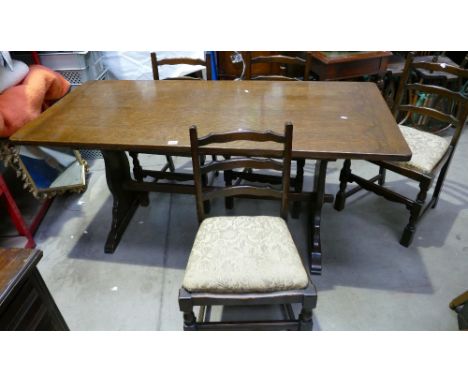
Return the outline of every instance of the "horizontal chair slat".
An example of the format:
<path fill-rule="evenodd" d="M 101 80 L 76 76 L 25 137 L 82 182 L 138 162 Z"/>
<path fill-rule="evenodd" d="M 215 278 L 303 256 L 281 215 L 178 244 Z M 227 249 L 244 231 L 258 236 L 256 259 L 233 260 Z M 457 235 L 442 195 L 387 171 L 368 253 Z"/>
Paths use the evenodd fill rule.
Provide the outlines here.
<path fill-rule="evenodd" d="M 276 198 L 277 199 L 281 199 L 283 193 L 280 191 L 265 187 L 264 188 L 260 188 L 249 186 L 233 186 L 231 187 L 225 187 L 224 189 L 211 191 L 204 194 L 203 196 L 203 200 L 209 200 L 218 197 L 227 197 L 239 195 L 246 195 Z"/>
<path fill-rule="evenodd" d="M 288 64 L 305 65 L 306 61 L 305 59 L 298 57 L 293 57 L 281 55 L 273 55 L 271 56 L 262 56 L 252 57 L 251 60 L 252 63 L 269 63 Z"/>
<path fill-rule="evenodd" d="M 436 72 L 443 72 L 448 73 L 465 78 L 468 78 L 468 69 L 463 69 L 456 67 L 443 63 L 421 62 L 412 62 L 412 68 L 424 69 Z"/>
<path fill-rule="evenodd" d="M 449 97 L 459 102 L 467 100 L 468 99 L 459 93 L 440 86 L 414 83 L 415 84 L 408 84 L 407 87 L 408 89 L 416 91 L 420 91 L 422 92 L 436 94 L 444 96 Z"/>
<path fill-rule="evenodd" d="M 200 65 L 205 66 L 206 64 L 205 60 L 182 57 L 177 57 L 179 58 L 170 58 L 158 60 L 158 65 L 176 65 L 181 64 L 196 65 Z"/>
<path fill-rule="evenodd" d="M 279 177 L 275 175 L 264 174 L 247 172 L 245 171 L 232 171 L 232 179 L 240 179 L 255 182 L 265 183 L 269 183 L 270 185 L 281 184 L 282 184 L 282 179 Z"/>
<path fill-rule="evenodd" d="M 153 177 L 157 180 L 164 179 L 169 180 L 184 181 L 188 181 L 193 180 L 193 176 L 192 174 L 184 173 L 173 173 L 165 171 L 149 170 L 142 170 L 141 172 L 144 177 L 149 176 Z"/>
<path fill-rule="evenodd" d="M 217 330 L 221 331 L 234 330 L 240 331 L 241 330 L 251 331 L 256 330 L 263 330 L 267 331 L 274 330 L 298 330 L 299 321 L 287 320 L 281 320 L 283 321 L 260 322 L 253 322 L 249 321 L 243 322 L 209 322 L 197 323 L 197 330 L 208 330 L 213 331 Z"/>
<path fill-rule="evenodd" d="M 220 293 L 198 292 L 189 292 L 182 288 L 179 293 L 189 296 L 191 301 L 195 305 L 223 305 L 227 306 L 246 305 L 244 306 L 253 305 L 288 304 L 297 303 L 304 303 L 304 299 L 308 299 L 311 304 L 310 307 L 315 307 L 317 296 L 317 292 L 315 287 L 310 281 L 306 288 L 294 290 L 268 292 L 235 293 Z"/>
<path fill-rule="evenodd" d="M 408 111 L 420 114 L 429 116 L 443 122 L 450 123 L 454 124 L 454 125 L 458 124 L 458 120 L 454 117 L 450 115 L 444 113 L 437 110 L 425 107 L 421 107 L 410 105 L 402 105 L 397 108 L 402 111 Z"/>
<path fill-rule="evenodd" d="M 204 137 L 199 138 L 198 141 L 199 146 L 202 146 L 214 143 L 223 143 L 235 141 L 240 140 L 246 140 L 258 142 L 263 142 L 270 141 L 278 143 L 285 143 L 285 137 L 270 130 L 266 132 L 259 132 L 248 130 L 239 130 L 231 132 L 215 134 L 211 133 Z"/>
<path fill-rule="evenodd" d="M 283 171 L 283 164 L 279 162 L 275 161 L 271 159 L 263 159 L 243 158 L 240 159 L 231 159 L 212 162 L 208 164 L 201 167 L 202 174 L 214 171 L 219 171 L 230 170 L 238 168 L 268 169 Z"/>

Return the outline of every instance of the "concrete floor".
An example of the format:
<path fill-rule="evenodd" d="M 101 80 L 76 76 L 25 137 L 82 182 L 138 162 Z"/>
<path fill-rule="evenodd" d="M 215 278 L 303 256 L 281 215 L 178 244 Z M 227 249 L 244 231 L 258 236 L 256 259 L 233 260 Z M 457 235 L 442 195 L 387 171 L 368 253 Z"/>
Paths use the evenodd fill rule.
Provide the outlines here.
<path fill-rule="evenodd" d="M 350 198 L 344 211 L 336 212 L 330 204 L 324 205 L 322 222 L 323 274 L 312 278 L 318 289 L 318 305 L 314 312 L 314 330 L 458 330 L 456 316 L 448 307 L 450 300 L 468 288 L 468 174 L 465 167 L 468 160 L 468 134 L 465 130 L 451 166 L 437 209 L 430 211 L 420 224 L 413 245 L 407 249 L 397 243 L 408 216 L 405 207 L 387 201 L 375 195 L 363 192 Z M 149 207 L 138 209 L 115 254 L 104 254 L 103 247 L 110 223 L 112 200 L 106 185 L 103 160 L 92 162 L 88 190 L 84 194 L 57 197 L 35 237 L 44 254 L 39 269 L 65 318 L 71 330 L 181 330 L 182 316 L 178 309 L 177 296 L 197 227 L 194 197 L 185 195 L 151 194 Z M 236 200 L 234 214 L 277 214 L 279 207 L 274 201 Z M 305 213 L 299 220 L 289 219 L 288 223 L 300 251 L 306 255 L 306 236 Z M 388 174 L 388 184 L 394 189 L 414 195 L 418 192 L 416 184 L 394 174 Z M 341 160 L 328 165 L 327 192 L 336 194 Z M 376 167 L 366 162 L 353 161 L 353 169 L 362 174 L 375 174 Z M 25 240 L 13 237 L 0 238 L 0 247 L 21 246 Z M 281 314 L 274 306 L 254 312 L 256 316 L 276 316 Z M 237 310 L 213 311 L 213 317 L 234 317 L 244 312 Z M 310 189 L 313 172 L 313 161 L 307 161 L 305 187 Z M 161 159 L 147 156 L 143 159 L 147 166 L 157 168 Z M 213 215 L 227 214 L 220 199 L 213 207 Z M 8 231 L 5 218 L 1 220 L 0 232 Z M 186 159 L 179 158 L 178 165 L 189 166 Z"/>

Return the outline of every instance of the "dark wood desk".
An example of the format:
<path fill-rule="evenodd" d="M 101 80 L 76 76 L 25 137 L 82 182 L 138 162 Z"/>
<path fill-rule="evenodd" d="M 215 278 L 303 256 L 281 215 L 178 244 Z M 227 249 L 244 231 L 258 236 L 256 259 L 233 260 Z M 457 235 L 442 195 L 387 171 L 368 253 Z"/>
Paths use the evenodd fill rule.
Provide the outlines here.
<path fill-rule="evenodd" d="M 18 249 L 0 249 L 0 330 L 68 330 L 68 327 L 62 316 L 36 267 L 42 256 L 42 252 L 38 250 Z"/>
<path fill-rule="evenodd" d="M 384 51 L 376 51 L 374 52 L 311 52 L 312 57 L 311 70 L 318 76 L 319 80 L 335 80 L 350 79 L 365 76 L 376 75 L 383 78 L 392 53 Z"/>
<path fill-rule="evenodd" d="M 287 120 L 294 124 L 293 158 L 317 159 L 315 187 L 311 196 L 314 207 L 312 220 L 310 257 L 312 272 L 320 273 L 321 267 L 320 225 L 321 210 L 325 196 L 324 190 L 327 161 L 342 158 L 381 160 L 409 160 L 411 152 L 377 87 L 374 83 L 331 82 L 206 81 L 89 81 L 65 97 L 11 137 L 12 141 L 19 144 L 64 146 L 102 150 L 105 161 L 108 186 L 114 198 L 112 226 L 105 247 L 106 252 L 113 252 L 140 201 L 142 192 L 157 191 L 193 193 L 193 185 L 151 184 L 132 180 L 125 150 L 162 154 L 190 154 L 189 127 L 196 124 L 200 135 L 237 129 L 270 130 L 281 132 Z M 204 150 L 204 154 L 259 155 L 258 148 L 254 143 L 238 143 L 229 145 L 211 145 Z M 264 155 L 281 153 L 280 149 L 273 143 L 261 147 Z M 291 200 L 306 200 L 305 195 L 292 195 Z"/>

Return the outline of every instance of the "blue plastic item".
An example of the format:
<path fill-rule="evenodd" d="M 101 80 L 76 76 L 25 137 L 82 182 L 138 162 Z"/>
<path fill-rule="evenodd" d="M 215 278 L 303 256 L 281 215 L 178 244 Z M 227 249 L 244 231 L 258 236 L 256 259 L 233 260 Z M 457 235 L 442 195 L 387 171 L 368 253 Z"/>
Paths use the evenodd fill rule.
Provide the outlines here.
<path fill-rule="evenodd" d="M 212 80 L 218 80 L 217 68 L 216 61 L 216 55 L 214 51 L 210 51 L 209 53 L 211 57 L 212 75 Z"/>

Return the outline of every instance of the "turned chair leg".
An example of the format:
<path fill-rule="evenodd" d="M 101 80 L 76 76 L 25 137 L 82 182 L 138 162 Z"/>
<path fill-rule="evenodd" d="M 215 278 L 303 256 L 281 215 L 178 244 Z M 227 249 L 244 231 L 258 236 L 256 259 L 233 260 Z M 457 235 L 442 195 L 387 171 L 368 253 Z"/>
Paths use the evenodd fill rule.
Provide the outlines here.
<path fill-rule="evenodd" d="M 185 312 L 183 313 L 184 327 L 184 331 L 193 331 L 197 330 L 196 323 L 196 318 L 192 310 L 189 312 Z"/>
<path fill-rule="evenodd" d="M 178 301 L 179 303 L 179 307 L 183 314 L 184 328 L 183 326 L 184 331 L 190 331 L 197 330 L 196 319 L 193 310 L 193 303 L 189 292 L 182 288 L 179 291 L 179 297 Z"/>
<path fill-rule="evenodd" d="M 169 169 L 170 172 L 173 173 L 175 172 L 175 167 L 172 156 L 166 155 L 166 159 Z"/>
<path fill-rule="evenodd" d="M 431 202 L 432 206 L 432 209 L 436 207 L 438 203 L 440 193 L 445 179 L 448 168 L 450 163 L 450 159 L 449 159 L 444 166 L 439 174 L 435 188 L 433 193 Z"/>
<path fill-rule="evenodd" d="M 428 190 L 431 182 L 423 181 L 419 184 L 420 191 L 417 196 L 416 200 L 409 209 L 410 209 L 410 216 L 409 221 L 403 232 L 400 242 L 401 245 L 408 247 L 412 243 L 416 229 L 416 225 L 418 221 L 426 199 Z"/>
<path fill-rule="evenodd" d="M 224 175 L 225 187 L 229 187 L 232 186 L 232 171 L 228 170 L 226 170 L 225 172 L 224 170 Z M 234 200 L 233 197 L 226 197 L 225 200 L 225 208 L 230 210 L 233 209 Z"/>
<path fill-rule="evenodd" d="M 384 167 L 380 166 L 379 171 L 378 185 L 383 186 L 384 186 L 386 179 L 386 169 Z"/>
<path fill-rule="evenodd" d="M 343 210 L 345 206 L 346 194 L 346 189 L 348 181 L 349 176 L 351 173 L 351 160 L 345 159 L 343 167 L 340 173 L 340 184 L 338 193 L 336 195 L 334 207 L 337 211 Z"/>
<path fill-rule="evenodd" d="M 203 202 L 204 213 L 207 214 L 209 214 L 211 210 L 211 204 L 209 200 L 207 200 Z"/>
<path fill-rule="evenodd" d="M 143 180 L 143 170 L 138 157 L 138 153 L 133 152 L 129 152 L 130 157 L 131 156 L 133 164 L 133 174 L 136 180 L 140 182 Z"/>
<path fill-rule="evenodd" d="M 216 155 L 212 155 L 212 161 L 215 162 L 217 161 L 217 157 Z M 219 175 L 219 171 L 215 171 L 214 176 L 217 177 Z"/>
<path fill-rule="evenodd" d="M 224 171 L 224 177 L 225 187 L 229 187 L 232 186 L 233 175 L 231 170 L 228 170 Z M 233 197 L 226 197 L 225 200 L 225 208 L 230 210 L 233 209 L 234 200 Z M 230 159 L 230 156 L 223 156 L 226 160 Z"/>
<path fill-rule="evenodd" d="M 143 182 L 144 177 L 143 173 L 143 169 L 141 165 L 138 157 L 138 153 L 134 152 L 129 152 L 130 157 L 131 156 L 133 164 L 133 174 L 137 182 Z M 142 192 L 139 197 L 140 205 L 144 206 L 148 206 L 149 204 L 149 196 L 148 192 Z"/>
<path fill-rule="evenodd" d="M 299 315 L 299 330 L 302 331 L 310 331 L 313 329 L 312 310 L 313 309 L 306 308 L 302 308 L 302 309 Z"/>
<path fill-rule="evenodd" d="M 202 184 L 205 188 L 207 186 L 209 182 L 208 177 L 207 173 L 203 174 L 201 178 L 202 178 Z M 200 156 L 200 163 L 202 166 L 205 165 L 206 161 L 206 157 L 207 156 L 204 155 Z"/>
<path fill-rule="evenodd" d="M 294 182 L 294 190 L 297 194 L 298 193 L 302 192 L 303 189 L 304 175 L 305 159 L 300 159 L 296 160 L 297 167 L 296 172 L 296 176 Z M 301 202 L 296 200 L 293 204 L 291 215 L 294 219 L 299 218 L 300 213 L 301 209 Z"/>

